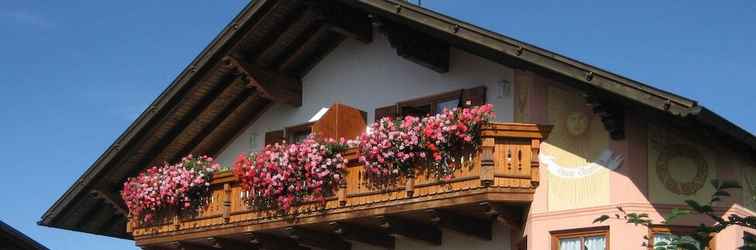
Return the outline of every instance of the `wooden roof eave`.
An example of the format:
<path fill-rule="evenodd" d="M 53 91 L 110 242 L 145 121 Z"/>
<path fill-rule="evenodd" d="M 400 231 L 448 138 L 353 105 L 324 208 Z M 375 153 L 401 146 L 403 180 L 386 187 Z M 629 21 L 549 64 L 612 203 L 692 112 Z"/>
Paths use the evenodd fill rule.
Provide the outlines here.
<path fill-rule="evenodd" d="M 260 9 L 269 7 L 275 1 L 265 0 L 255 0 L 246 6 L 223 30 L 179 75 L 148 107 L 84 173 L 75 182 L 42 216 L 39 225 L 55 227 L 54 221 L 59 214 L 70 205 L 75 198 L 80 195 L 85 188 L 91 184 L 92 180 L 102 172 L 108 164 L 119 153 L 120 149 L 132 142 L 137 136 L 142 131 L 155 119 L 166 110 L 171 110 L 170 104 L 181 98 L 180 94 L 192 80 L 199 76 L 198 72 L 204 72 L 205 68 L 212 67 L 213 62 L 221 60 L 220 55 L 224 55 L 223 50 L 228 50 L 229 40 L 238 39 L 239 30 L 253 18 L 262 13 Z M 71 228 L 65 228 L 71 230 L 79 230 Z"/>
<path fill-rule="evenodd" d="M 477 50 L 469 52 L 480 55 L 495 55 L 497 58 L 488 58 L 500 62 L 502 56 L 555 72 L 586 84 L 630 99 L 643 104 L 660 109 L 664 109 L 666 103 L 671 102 L 671 106 L 665 110 L 678 116 L 691 112 L 691 108 L 696 107 L 696 101 L 685 98 L 615 74 L 561 55 L 467 23 L 404 1 L 392 0 L 341 0 L 341 1 L 363 7 L 370 12 L 398 21 L 418 26 L 434 33 L 434 35 L 457 40 L 473 47 Z"/>

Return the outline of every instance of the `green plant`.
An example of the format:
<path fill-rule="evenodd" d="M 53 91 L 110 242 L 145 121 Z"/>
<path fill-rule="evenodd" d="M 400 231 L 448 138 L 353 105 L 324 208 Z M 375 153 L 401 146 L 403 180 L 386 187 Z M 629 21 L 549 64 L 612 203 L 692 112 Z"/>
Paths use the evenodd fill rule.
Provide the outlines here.
<path fill-rule="evenodd" d="M 699 250 L 699 246 L 708 246 L 715 235 L 730 226 L 742 226 L 748 228 L 756 229 L 756 217 L 752 216 L 742 216 L 731 214 L 727 218 L 723 218 L 715 213 L 713 206 L 716 202 L 721 202 L 722 198 L 731 196 L 729 191 L 735 189 L 742 189 L 742 186 L 736 181 L 722 181 L 714 179 L 711 183 L 715 190 L 707 204 L 702 204 L 693 200 L 685 200 L 687 208 L 675 208 L 664 216 L 664 220 L 659 224 L 670 224 L 672 221 L 688 215 L 702 215 L 713 220 L 715 222 L 710 224 L 700 223 L 693 232 L 685 234 L 673 235 L 670 241 L 654 243 L 654 250 L 676 250 L 680 249 L 689 250 Z M 623 220 L 631 224 L 643 226 L 649 228 L 654 224 L 647 213 L 628 213 L 622 208 L 618 206 L 619 213 L 614 215 L 615 219 Z M 756 250 L 756 238 L 749 236 L 744 236 L 745 245 L 739 248 L 741 250 Z M 606 215 L 602 215 L 594 220 L 593 223 L 601 223 L 613 217 Z"/>

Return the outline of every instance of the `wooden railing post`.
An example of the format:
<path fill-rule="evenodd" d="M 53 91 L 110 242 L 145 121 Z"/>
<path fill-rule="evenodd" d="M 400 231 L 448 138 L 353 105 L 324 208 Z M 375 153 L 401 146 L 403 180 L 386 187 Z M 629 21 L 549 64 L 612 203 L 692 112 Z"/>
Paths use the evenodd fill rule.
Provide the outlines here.
<path fill-rule="evenodd" d="M 230 221 L 230 217 L 231 197 L 231 187 L 229 183 L 224 183 L 224 188 L 223 209 L 223 219 L 226 224 Z"/>
<path fill-rule="evenodd" d="M 481 154 L 481 162 L 480 177 L 481 185 L 485 187 L 490 186 L 494 184 L 494 179 L 495 167 L 494 154 L 495 142 L 494 138 L 490 137 L 486 137 L 482 139 Z"/>
<path fill-rule="evenodd" d="M 347 194 L 346 190 L 347 186 L 346 179 L 345 177 L 339 181 L 338 185 L 337 194 L 337 198 L 340 206 L 346 206 L 347 202 Z"/>
<path fill-rule="evenodd" d="M 531 142 L 532 155 L 531 160 L 531 184 L 534 188 L 539 186 L 540 182 L 539 172 L 540 166 L 540 162 L 538 157 L 540 150 L 540 146 L 541 140 L 539 139 L 532 139 Z"/>
<path fill-rule="evenodd" d="M 414 193 L 415 185 L 415 178 L 414 173 L 411 173 L 406 176 L 405 190 L 407 197 L 413 197 Z"/>
<path fill-rule="evenodd" d="M 136 223 L 133 217 L 130 212 L 127 216 L 126 231 L 127 233 L 131 233 L 133 231 L 134 223 Z"/>

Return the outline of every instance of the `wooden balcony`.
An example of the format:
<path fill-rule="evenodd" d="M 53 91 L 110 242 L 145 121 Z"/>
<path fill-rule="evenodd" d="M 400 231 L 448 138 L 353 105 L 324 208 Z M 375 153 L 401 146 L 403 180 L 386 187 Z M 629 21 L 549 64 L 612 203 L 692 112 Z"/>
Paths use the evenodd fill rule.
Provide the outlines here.
<path fill-rule="evenodd" d="M 349 239 L 391 249 L 394 244 L 394 236 L 399 235 L 433 244 L 442 244 L 440 226 L 481 238 L 491 240 L 491 223 L 504 221 L 515 227 L 521 226 L 527 207 L 533 201 L 533 193 L 539 182 L 539 164 L 537 156 L 540 144 L 551 127 L 529 124 L 491 123 L 482 130 L 483 143 L 481 150 L 460 161 L 460 168 L 451 180 L 443 181 L 420 173 L 413 178 L 405 178 L 388 188 L 378 188 L 367 185 L 364 179 L 364 167 L 358 163 L 356 151 L 350 150 L 346 155 L 350 161 L 345 182 L 324 204 L 315 203 L 299 206 L 296 213 L 282 215 L 272 211 L 256 211 L 245 204 L 245 195 L 233 173 L 225 172 L 214 175 L 211 188 L 212 196 L 208 206 L 191 215 L 170 213 L 159 215 L 155 225 L 140 225 L 135 221 L 129 221 L 128 229 L 140 247 L 154 249 L 179 249 L 248 248 L 256 245 L 268 249 L 293 249 L 307 247 L 331 249 L 349 249 Z"/>

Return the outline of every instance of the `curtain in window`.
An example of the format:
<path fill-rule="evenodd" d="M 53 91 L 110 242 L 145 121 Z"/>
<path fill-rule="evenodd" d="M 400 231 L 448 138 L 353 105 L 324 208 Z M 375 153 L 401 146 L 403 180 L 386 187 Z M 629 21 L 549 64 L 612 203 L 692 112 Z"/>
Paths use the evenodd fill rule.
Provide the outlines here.
<path fill-rule="evenodd" d="M 654 238 L 654 245 L 655 245 L 660 242 L 663 242 L 670 243 L 672 239 L 673 235 L 670 233 L 655 233 Z M 683 236 L 680 240 L 687 243 L 691 243 L 698 246 L 699 249 L 702 249 L 694 239 L 689 236 Z"/>
<path fill-rule="evenodd" d="M 559 250 L 581 250 L 581 245 L 580 247 L 581 239 L 579 238 L 568 238 L 566 239 L 560 239 L 559 248 Z"/>
<path fill-rule="evenodd" d="M 606 241 L 605 237 L 601 236 L 596 236 L 592 237 L 589 237 L 585 238 L 584 242 L 586 250 L 605 250 L 606 248 Z"/>

